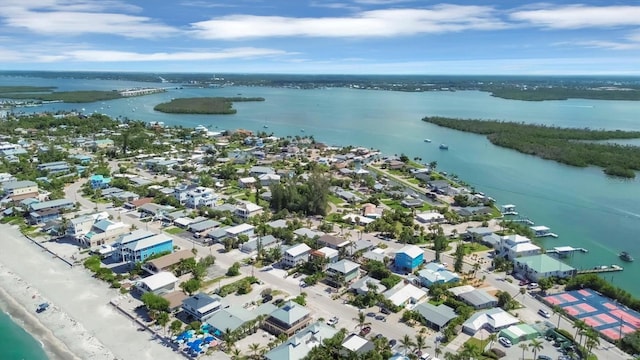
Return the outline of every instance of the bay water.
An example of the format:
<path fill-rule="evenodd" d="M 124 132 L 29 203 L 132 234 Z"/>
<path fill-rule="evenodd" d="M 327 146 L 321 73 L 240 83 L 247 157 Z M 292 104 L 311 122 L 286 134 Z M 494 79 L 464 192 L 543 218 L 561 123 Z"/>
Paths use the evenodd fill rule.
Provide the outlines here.
<path fill-rule="evenodd" d="M 410 158 L 419 157 L 424 162 L 437 161 L 439 169 L 458 176 L 477 189 L 496 199 L 498 204 L 515 204 L 519 212 L 539 225 L 547 226 L 560 237 L 543 239 L 543 247 L 570 246 L 588 249 L 589 253 L 576 253 L 565 260 L 578 269 L 615 264 L 623 266 L 625 271 L 604 275 L 606 279 L 640 297 L 640 286 L 633 277 L 640 266 L 636 263 L 623 263 L 618 257 L 618 252 L 627 251 L 640 259 L 640 179 L 625 180 L 606 176 L 599 167 L 575 168 L 494 146 L 483 136 L 446 129 L 420 121 L 423 116 L 441 116 L 480 119 L 493 119 L 567 127 L 601 129 L 640 130 L 640 102 L 572 99 L 564 101 L 527 102 L 495 98 L 484 92 L 473 91 L 413 93 L 336 88 L 304 90 L 299 89 L 260 87 L 182 88 L 174 84 L 85 79 L 52 79 L 0 76 L 0 85 L 56 86 L 60 90 L 115 90 L 137 87 L 168 87 L 167 92 L 147 96 L 84 104 L 55 103 L 31 108 L 20 108 L 15 111 L 33 112 L 80 109 L 86 113 L 104 113 L 115 118 L 163 122 L 167 125 L 181 125 L 185 127 L 206 126 L 213 130 L 245 128 L 250 130 L 272 132 L 277 136 L 313 135 L 316 140 L 333 145 L 353 145 L 379 149 L 387 154 L 407 154 Z M 265 97 L 265 102 L 234 103 L 237 115 L 211 115 L 163 114 L 152 109 L 157 104 L 176 97 L 232 96 Z M 449 145 L 449 151 L 438 150 L 440 142 Z M 640 146 L 640 140 L 631 140 L 624 143 Z M 425 138 L 431 139 L 432 143 L 423 142 Z"/>

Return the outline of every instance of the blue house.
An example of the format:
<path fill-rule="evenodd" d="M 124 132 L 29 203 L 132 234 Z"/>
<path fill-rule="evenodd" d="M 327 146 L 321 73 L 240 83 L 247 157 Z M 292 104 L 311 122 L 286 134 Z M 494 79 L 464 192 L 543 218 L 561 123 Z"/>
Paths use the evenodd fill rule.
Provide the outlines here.
<path fill-rule="evenodd" d="M 417 246 L 413 245 L 407 245 L 396 253 L 394 263 L 396 268 L 400 270 L 411 272 L 417 268 L 423 263 L 424 257 L 424 251 Z"/>
<path fill-rule="evenodd" d="M 121 235 L 113 245 L 114 251 L 112 256 L 115 261 L 129 262 L 132 263 L 142 262 L 154 254 L 159 254 L 165 252 L 173 253 L 173 239 L 165 234 L 157 234 L 144 230 L 134 230 L 136 231 Z"/>
<path fill-rule="evenodd" d="M 428 287 L 434 284 L 440 284 L 451 283 L 459 281 L 461 279 L 457 273 L 449 271 L 443 264 L 433 262 L 426 264 L 425 268 L 419 271 L 418 274 L 421 285 Z"/>
<path fill-rule="evenodd" d="M 90 177 L 90 184 L 92 189 L 104 189 L 109 187 L 111 182 L 111 178 L 109 177 L 105 177 L 102 175 L 95 174 Z"/>

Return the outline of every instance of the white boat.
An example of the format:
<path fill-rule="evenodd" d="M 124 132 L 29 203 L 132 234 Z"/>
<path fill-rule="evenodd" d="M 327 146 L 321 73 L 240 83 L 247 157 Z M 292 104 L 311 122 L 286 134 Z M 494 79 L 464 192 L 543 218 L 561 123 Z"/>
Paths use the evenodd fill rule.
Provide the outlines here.
<path fill-rule="evenodd" d="M 424 139 L 424 142 L 429 143 L 431 143 L 431 140 L 429 139 Z"/>
<path fill-rule="evenodd" d="M 442 150 L 448 150 L 449 146 L 448 148 L 448 145 L 444 144 L 440 144 L 439 148 Z"/>

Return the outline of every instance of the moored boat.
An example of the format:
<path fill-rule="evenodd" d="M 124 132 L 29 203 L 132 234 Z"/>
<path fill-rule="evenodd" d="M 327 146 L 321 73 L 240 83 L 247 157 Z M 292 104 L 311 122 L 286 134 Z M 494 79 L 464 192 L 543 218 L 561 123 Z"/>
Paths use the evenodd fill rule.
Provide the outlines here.
<path fill-rule="evenodd" d="M 444 150 L 448 150 L 449 146 L 448 148 L 448 145 L 444 144 L 440 144 L 439 149 Z"/>
<path fill-rule="evenodd" d="M 424 139 L 424 142 L 429 143 L 431 143 L 431 140 L 429 139 Z"/>
<path fill-rule="evenodd" d="M 620 259 L 624 260 L 622 261 L 630 262 L 634 261 L 634 259 L 628 252 L 624 251 L 619 254 Z"/>

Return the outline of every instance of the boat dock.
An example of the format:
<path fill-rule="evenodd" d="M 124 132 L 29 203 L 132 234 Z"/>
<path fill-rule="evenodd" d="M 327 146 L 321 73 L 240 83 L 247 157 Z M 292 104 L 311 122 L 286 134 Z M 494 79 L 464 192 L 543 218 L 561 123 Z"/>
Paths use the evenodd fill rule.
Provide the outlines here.
<path fill-rule="evenodd" d="M 591 269 L 587 269 L 577 270 L 577 274 L 602 273 L 609 272 L 614 272 L 623 271 L 623 267 L 616 265 L 605 266 L 607 265 L 603 266 L 597 266 Z"/>
<path fill-rule="evenodd" d="M 516 206 L 512 204 L 506 204 L 501 207 L 501 213 L 503 216 L 508 215 L 512 215 L 517 216 L 518 214 L 519 213 L 515 210 L 516 208 Z"/>
<path fill-rule="evenodd" d="M 546 251 L 547 254 L 556 254 L 560 257 L 566 257 L 571 254 L 575 252 L 579 252 L 588 253 L 588 249 L 582 248 L 574 248 L 570 246 L 562 246 L 558 247 L 555 247 L 552 249 Z"/>
<path fill-rule="evenodd" d="M 530 229 L 533 230 L 535 237 L 552 237 L 557 238 L 558 236 L 557 234 L 550 232 L 550 228 L 549 228 L 545 226 L 531 226 Z"/>
<path fill-rule="evenodd" d="M 518 217 L 520 218 L 512 219 L 505 219 L 506 222 L 523 223 L 531 226 L 535 224 L 533 221 L 528 218 L 522 217 Z"/>

